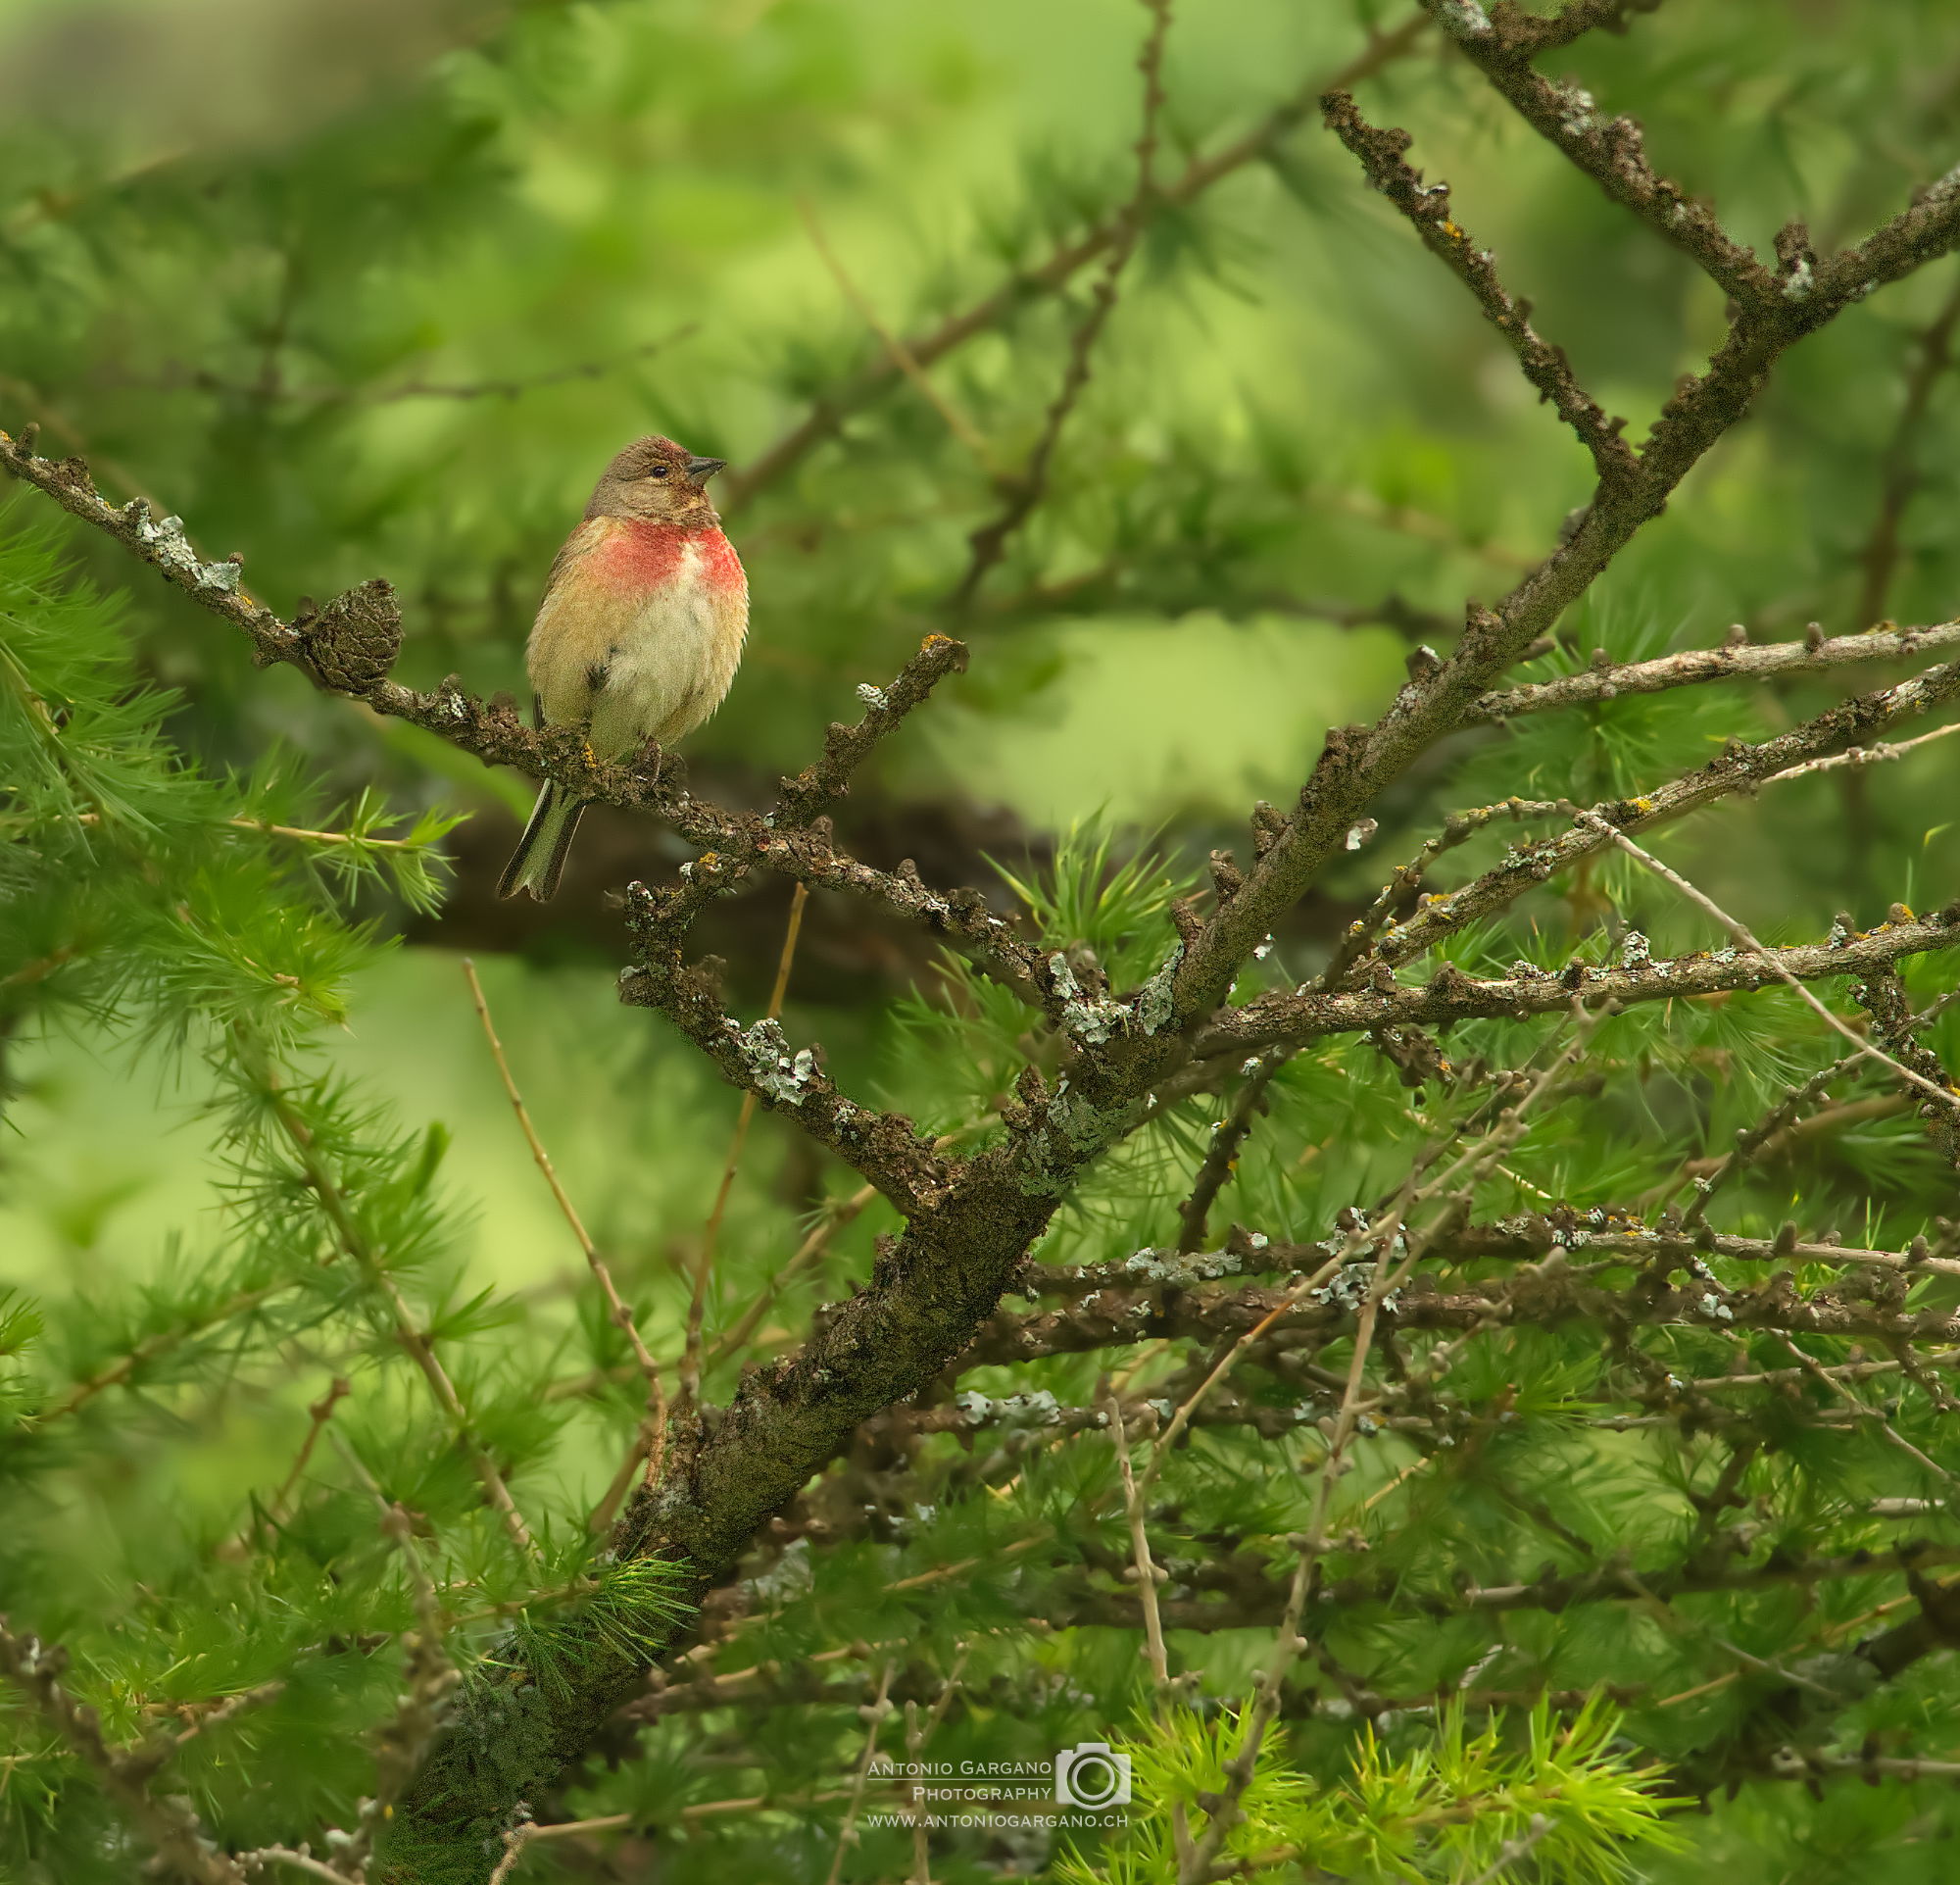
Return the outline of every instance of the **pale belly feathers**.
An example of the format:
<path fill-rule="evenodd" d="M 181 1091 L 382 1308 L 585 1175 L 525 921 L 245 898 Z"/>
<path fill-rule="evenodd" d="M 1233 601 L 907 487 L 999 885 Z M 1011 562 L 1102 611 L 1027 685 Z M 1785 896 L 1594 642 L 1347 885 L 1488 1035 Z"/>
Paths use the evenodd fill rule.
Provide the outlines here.
<path fill-rule="evenodd" d="M 672 571 L 651 586 L 626 588 L 593 567 L 601 557 L 581 558 L 553 588 L 541 607 L 530 639 L 529 670 L 547 724 L 590 718 L 589 745 L 599 759 L 622 758 L 650 738 L 669 747 L 707 719 L 723 701 L 741 656 L 749 615 L 745 583 L 710 579 L 715 560 L 702 543 L 682 544 Z"/>

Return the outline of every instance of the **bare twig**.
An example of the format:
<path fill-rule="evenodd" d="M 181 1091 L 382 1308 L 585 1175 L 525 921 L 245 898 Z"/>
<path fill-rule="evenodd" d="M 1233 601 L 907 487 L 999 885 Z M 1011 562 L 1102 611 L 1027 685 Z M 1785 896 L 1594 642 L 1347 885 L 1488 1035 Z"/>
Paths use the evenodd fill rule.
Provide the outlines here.
<path fill-rule="evenodd" d="M 1828 638 L 1816 633 L 1800 641 L 1758 646 L 1739 637 L 1718 648 L 1690 650 L 1640 663 L 1611 664 L 1596 655 L 1592 670 L 1482 696 L 1465 715 L 1468 721 L 1497 721 L 1544 711 L 1595 704 L 1626 695 L 1657 693 L 1682 686 L 1731 679 L 1763 679 L 1782 674 L 1910 658 L 1926 650 L 1960 644 L 1960 620 L 1921 627 L 1895 628 L 1883 624 L 1864 633 Z"/>
<path fill-rule="evenodd" d="M 1919 1038 L 1920 1019 L 1913 1016 L 1904 982 L 1894 968 L 1880 969 L 1850 985 L 1853 998 L 1871 1017 L 1874 1031 L 1897 1064 L 1909 1068 L 1938 1090 L 1955 1093 L 1955 1081 L 1937 1055 Z M 1921 1102 L 1919 1108 L 1936 1147 L 1950 1166 L 1960 1167 L 1960 1119 L 1953 1109 Z"/>
<path fill-rule="evenodd" d="M 837 1845 L 827 1876 L 826 1885 L 839 1885 L 847 1854 L 856 1837 L 857 1824 L 883 1722 L 890 1710 L 887 1700 L 895 1665 L 888 1660 L 882 1669 L 872 1702 L 859 1711 L 868 1724 L 864 1745 L 851 1787 Z"/>
<path fill-rule="evenodd" d="M 1156 1586 L 1162 1579 L 1151 1552 L 1142 1494 L 1130 1458 L 1126 1416 L 1119 1398 L 1110 1393 L 1102 1411 L 1118 1461 L 1132 1550 L 1134 1570 L 1145 1625 L 1147 1654 L 1160 1695 L 1169 1691 L 1171 1682 L 1166 1646 L 1158 1613 Z"/>
<path fill-rule="evenodd" d="M 995 472 L 988 444 L 960 410 L 943 393 L 905 343 L 884 322 L 846 269 L 830 243 L 812 202 L 800 194 L 795 201 L 813 247 L 831 273 L 841 293 L 880 341 L 891 361 L 935 411 L 950 431 L 991 478 Z"/>
<path fill-rule="evenodd" d="M 1115 308 L 1120 280 L 1142 235 L 1155 189 L 1154 170 L 1163 94 L 1161 78 L 1164 43 L 1171 20 L 1171 0 L 1140 0 L 1151 15 L 1151 25 L 1139 62 L 1144 87 L 1142 125 L 1136 145 L 1137 181 L 1131 199 L 1117 215 L 1115 233 L 1091 292 L 1089 309 L 1071 335 L 1063 376 L 1021 471 L 1005 486 L 1005 500 L 997 516 L 971 532 L 969 565 L 950 601 L 956 612 L 967 610 L 991 570 L 1001 561 L 1010 540 L 1046 496 L 1053 456 L 1068 419 L 1088 385 L 1095 349 Z"/>
<path fill-rule="evenodd" d="M 285 1478 L 275 1492 L 267 1509 L 268 1519 L 275 1519 L 282 1515 L 316 1449 L 326 1424 L 332 1417 L 339 1403 L 351 1393 L 351 1384 L 345 1377 L 337 1376 L 332 1379 L 325 1395 L 309 1407 L 310 1421 L 307 1433 Z"/>
<path fill-rule="evenodd" d="M 1949 1486 L 1960 1487 L 1960 1479 L 1901 1435 L 1881 1411 L 1861 1400 L 1844 1382 L 1797 1346 L 1788 1334 L 1779 1332 L 1777 1339 L 1803 1370 L 1853 1410 L 1857 1418 L 1876 1424 L 1888 1443 L 1903 1453 L 1934 1477 Z"/>
<path fill-rule="evenodd" d="M 248 1876 L 255 1876 L 267 1865 L 280 1865 L 333 1885 L 349 1885 L 349 1875 L 332 1867 L 304 1851 L 280 1845 L 272 1845 L 238 1854 L 238 1863 Z"/>
<path fill-rule="evenodd" d="M 929 1711 L 921 1714 L 918 1702 L 908 1700 L 906 1705 L 906 1740 L 908 1761 L 914 1775 L 923 1771 L 922 1762 L 930 1742 L 947 1715 L 969 1653 L 969 1645 L 963 1642 L 956 1645 L 954 1662 Z M 929 1827 L 920 1810 L 919 1789 L 914 1778 L 908 1791 L 913 1850 L 913 1872 L 906 1885 L 931 1885 Z"/>
<path fill-rule="evenodd" d="M 1915 335 L 1916 358 L 1908 373 L 1898 420 L 1881 457 L 1881 496 L 1873 527 L 1860 554 L 1861 576 L 1859 618 L 1875 621 L 1886 612 L 1900 552 L 1900 535 L 1905 513 L 1922 479 L 1917 451 L 1936 386 L 1950 365 L 1956 326 L 1960 326 L 1960 284 L 1956 284 L 1932 322 Z"/>
<path fill-rule="evenodd" d="M 1247 1066 L 1243 1082 L 1226 1116 L 1215 1124 L 1209 1145 L 1189 1193 L 1179 1210 L 1178 1253 L 1187 1254 L 1200 1249 L 1204 1241 L 1211 1208 L 1236 1169 L 1240 1152 L 1263 1104 L 1271 1082 L 1290 1056 L 1286 1049 L 1268 1049 Z"/>
<path fill-rule="evenodd" d="M 1833 1029 L 1854 1045 L 1860 1055 L 1877 1061 L 1949 1110 L 1960 1114 L 1960 1094 L 1907 1066 L 1860 1036 L 1806 986 L 1802 978 L 1780 960 L 1781 952 L 1767 950 L 1740 920 L 1730 916 L 1694 885 L 1593 813 L 1573 808 L 1574 815 L 1597 830 L 1722 925 L 1749 955 L 1749 960 L 1762 962 Z"/>
<path fill-rule="evenodd" d="M 1184 207 L 1247 166 L 1265 160 L 1310 116 L 1317 98 L 1331 86 L 1352 86 L 1407 54 L 1421 40 L 1429 22 L 1415 12 L 1385 31 L 1372 31 L 1362 51 L 1334 71 L 1315 73 L 1245 133 L 1208 154 L 1197 157 L 1160 192 L 1166 205 Z M 928 332 L 905 340 L 906 353 L 923 369 L 1009 319 L 1035 298 L 1059 292 L 1080 271 L 1104 256 L 1124 231 L 1123 210 L 1119 207 L 1031 268 L 1014 272 L 998 286 Z M 879 358 L 822 394 L 801 420 L 728 481 L 723 504 L 731 511 L 778 481 L 858 411 L 904 380 L 902 371 L 888 350 Z"/>
<path fill-rule="evenodd" d="M 1879 742 L 1870 747 L 1854 746 L 1842 752 L 1806 762 L 1771 775 L 1765 783 L 1781 783 L 1813 773 L 1847 768 L 1860 768 L 1900 759 L 1917 750 L 1960 732 L 1960 721 L 1956 721 L 1902 742 Z"/>
<path fill-rule="evenodd" d="M 512 1072 L 473 962 L 466 956 L 462 965 L 474 1008 L 502 1084 L 534 1162 L 574 1237 L 607 1304 L 608 1319 L 624 1334 L 646 1384 L 646 1413 L 625 1471 L 627 1477 L 642 1458 L 649 1460 L 649 1476 L 657 1475 L 666 1428 L 666 1404 L 660 1366 L 641 1336 L 631 1308 L 620 1295 L 609 1267 L 563 1184 L 538 1134 Z M 589 1526 L 600 1533 L 610 1525 L 623 1487 L 596 1510 Z"/>

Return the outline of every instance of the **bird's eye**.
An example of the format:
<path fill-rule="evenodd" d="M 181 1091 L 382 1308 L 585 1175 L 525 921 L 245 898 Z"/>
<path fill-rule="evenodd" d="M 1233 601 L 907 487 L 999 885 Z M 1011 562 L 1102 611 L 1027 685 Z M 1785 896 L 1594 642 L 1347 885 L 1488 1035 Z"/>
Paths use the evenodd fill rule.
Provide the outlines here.
<path fill-rule="evenodd" d="M 662 466 L 657 466 L 650 471 L 649 477 L 655 479 L 665 479 L 669 474 L 669 468 Z"/>

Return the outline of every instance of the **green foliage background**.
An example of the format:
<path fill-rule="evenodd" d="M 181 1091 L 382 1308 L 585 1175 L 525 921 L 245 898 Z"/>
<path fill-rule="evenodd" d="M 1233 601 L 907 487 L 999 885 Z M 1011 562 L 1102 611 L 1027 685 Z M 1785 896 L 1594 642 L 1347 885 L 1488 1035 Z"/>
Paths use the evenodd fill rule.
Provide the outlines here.
<path fill-rule="evenodd" d="M 483 899 L 529 789 L 250 662 L 216 623 L 18 498 L 0 520 L 0 647 L 21 677 L 4 724 L 0 1275 L 16 1291 L 8 1451 L 0 1608 L 75 1654 L 77 1684 L 120 1735 L 274 1678 L 282 1693 L 182 1753 L 183 1784 L 234 1845 L 301 1837 L 370 1784 L 361 1734 L 393 1705 L 393 1655 L 316 1653 L 413 1625 L 411 1582 L 357 1476 L 329 1447 L 271 1510 L 327 1380 L 356 1382 L 333 1430 L 430 1530 L 463 1645 L 487 1646 L 521 1602 L 606 1613 L 581 1529 L 638 1417 L 631 1381 L 560 1389 L 623 1360 L 496 1086 L 456 958 L 475 954 L 516 1075 L 570 1191 L 670 1356 L 737 1106 L 684 1045 L 613 1000 L 610 915 L 592 881 L 527 927 Z M 407 602 L 406 678 L 519 690 L 522 639 L 548 561 L 610 452 L 649 428 L 744 465 L 880 347 L 812 244 L 809 217 L 891 327 L 924 331 L 1127 194 L 1142 10 L 1124 0 L 768 0 L 374 7 L 0 4 L 0 423 L 84 453 L 113 497 L 150 493 L 278 610 L 385 573 Z M 687 754 L 705 791 L 754 803 L 932 628 L 971 640 L 972 673 L 910 724 L 870 787 L 893 850 L 949 827 L 1029 888 L 1047 934 L 1154 966 L 1169 899 L 1259 797 L 1290 798 L 1330 724 L 1376 714 L 1400 677 L 1411 610 L 1432 641 L 1539 556 L 1589 487 L 1585 463 L 1458 294 L 1311 123 L 1194 203 L 1153 217 L 1042 508 L 962 625 L 945 607 L 994 497 L 987 470 L 910 387 L 890 391 L 729 519 L 756 596 L 752 646 L 731 700 Z M 1903 449 L 1897 427 L 1917 339 L 1956 290 L 1951 261 L 1858 309 L 1788 358 L 1758 409 L 1609 572 L 1531 676 L 1716 641 L 1738 620 L 1758 640 L 1951 616 L 1960 585 L 1950 377 Z M 1801 215 L 1825 242 L 1850 240 L 1955 159 L 1960 25 L 1935 0 L 1676 7 L 1558 57 L 1749 241 Z M 1641 429 L 1719 334 L 1720 296 L 1508 119 L 1468 68 L 1426 40 L 1366 88 L 1602 401 Z M 1858 779 L 1816 778 L 1681 829 L 1669 854 L 1773 941 L 1953 893 L 1952 745 Z M 1626 1203 L 1834 1053 L 1795 1003 L 1765 996 L 1689 1017 L 1642 1011 L 1610 1023 L 1601 1052 L 1644 1078 L 1533 1129 L 1529 1185 L 1490 1202 Z M 888 1585 L 1035 1536 L 1118 1531 L 1106 1444 L 1030 1455 L 1006 1494 L 948 1496 L 787 1567 L 749 1648 L 779 1658 L 911 1633 L 940 1662 L 1019 1612 L 1008 1588 L 901 1600 Z M 1270 967 L 1300 974 L 1444 812 L 1514 793 L 1598 797 L 1661 778 L 1827 704 L 1799 686 L 1617 703 L 1463 740 L 1392 798 L 1376 842 L 1308 902 Z M 862 1730 L 837 1707 L 662 1724 L 639 1759 L 556 1804 L 685 1838 L 690 1877 L 825 1876 L 836 1803 L 723 1822 L 677 1811 L 747 1792 L 835 1786 Z M 843 912 L 805 950 L 787 1017 L 852 1081 L 948 1131 L 983 1113 L 1022 1058 L 1012 1005 L 855 935 Z M 1610 1786 L 1593 1844 L 1666 1879 L 1939 1878 L 1953 1818 L 1944 1793 L 1843 1784 L 1817 1800 L 1771 1782 L 1650 1847 Z M 1296 1063 L 1223 1215 L 1302 1238 L 1383 1184 L 1429 1129 L 1381 1059 L 1359 1044 Z M 1353 52 L 1382 7 L 1208 0 L 1182 9 L 1170 36 L 1167 174 Z M 1686 1535 L 1687 1503 L 1565 1424 L 1587 1345 L 1552 1336 L 1494 1364 L 1531 1381 L 1514 1470 L 1602 1549 Z M 1898 1249 L 1951 1203 L 1949 1179 L 1906 1115 L 1865 1121 L 1757 1182 L 1744 1209 Z M 947 1748 L 1001 1759 L 1119 1727 L 1140 1693 L 1130 1641 L 987 1642 L 964 1678 L 1004 1698 L 949 1722 Z M 1084 301 L 1034 296 L 932 372 L 1003 466 L 1033 442 Z M 711 1339 L 855 1182 L 762 1118 L 730 1203 Z M 1118 1155 L 1041 1254 L 1089 1262 L 1167 1240 L 1209 1113 L 1200 1103 Z M 0 1862 L 33 1879 L 127 1876 L 61 1754 L 25 1719 L 0 1789 Z M 437 1331 L 543 1545 L 543 1570 L 514 1562 L 375 1303 L 383 1271 Z M 1605 952 L 1608 905 L 1684 951 L 1708 935 L 1649 888 L 1604 869 L 1454 952 L 1468 964 Z M 1792 1436 L 1764 1492 L 1812 1545 L 1876 1494 L 1925 1489 L 1881 1443 Z M 1301 1521 L 1298 1485 L 1205 1440 L 1182 1522 L 1270 1539 Z M 1414 1576 L 1508 1553 L 1518 1519 L 1462 1491 L 1383 1549 Z M 1604 1607 L 1519 1626 L 1541 1667 L 1579 1687 L 1617 1670 L 1623 1618 Z M 1364 1648 L 1384 1690 L 1450 1681 L 1484 1647 L 1452 1626 Z M 876 1204 L 766 1318 L 766 1349 L 869 1267 Z M 1933 1664 L 1875 1707 L 1936 1753 L 1960 1730 Z M 781 911 L 759 906 L 729 930 L 736 988 L 759 1011 Z M 1861 560 L 1902 449 L 1916 480 L 1883 595 Z M 337 1255 L 307 1143 L 371 1225 L 370 1262 Z M 1257 1646 L 1223 1633 L 1194 1647 L 1212 1696 L 1239 1693 Z M 1317 1721 L 1294 1739 L 1302 1772 L 1349 1774 L 1353 1735 Z M 1682 1713 L 1642 1724 L 1642 1749 L 1686 1761 L 1722 1723 Z M 1079 826 L 1154 860 L 1113 896 Z M 48 1406 L 167 1330 L 134 1370 L 54 1422 Z M 1413 1876 L 1471 1878 L 1493 1852 L 1421 1849 Z M 899 1876 L 908 1845 L 862 1845 L 848 1876 Z M 1100 1358 L 1080 1357 L 1039 1384 L 1086 1401 Z M 1695 1657 L 1656 1632 L 1639 1645 L 1654 1680 Z M 1492 1023 L 1479 1047 L 1522 1065 L 1533 1030 Z M 1758 1656 L 1795 1619 L 1736 1606 Z M 679 857 L 650 829 L 612 882 Z M 354 833 L 340 848 L 267 838 L 253 823 Z M 936 1876 L 964 1878 L 1015 1857 L 959 1848 Z"/>

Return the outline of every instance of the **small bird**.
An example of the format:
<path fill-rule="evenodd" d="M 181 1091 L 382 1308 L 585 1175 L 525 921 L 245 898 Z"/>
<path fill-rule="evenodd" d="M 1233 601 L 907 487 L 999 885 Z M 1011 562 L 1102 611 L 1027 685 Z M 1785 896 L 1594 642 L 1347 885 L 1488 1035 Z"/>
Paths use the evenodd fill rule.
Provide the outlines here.
<path fill-rule="evenodd" d="M 607 467 L 583 515 L 555 561 L 528 641 L 527 662 L 540 725 L 584 724 L 591 753 L 602 762 L 620 759 L 651 739 L 667 748 L 705 721 L 724 699 L 742 655 L 749 614 L 746 574 L 705 487 L 726 461 L 692 454 L 667 437 L 649 435 L 624 448 Z M 555 894 L 584 804 L 556 783 L 547 782 L 498 887 L 506 899 L 524 889 L 540 903 Z"/>

